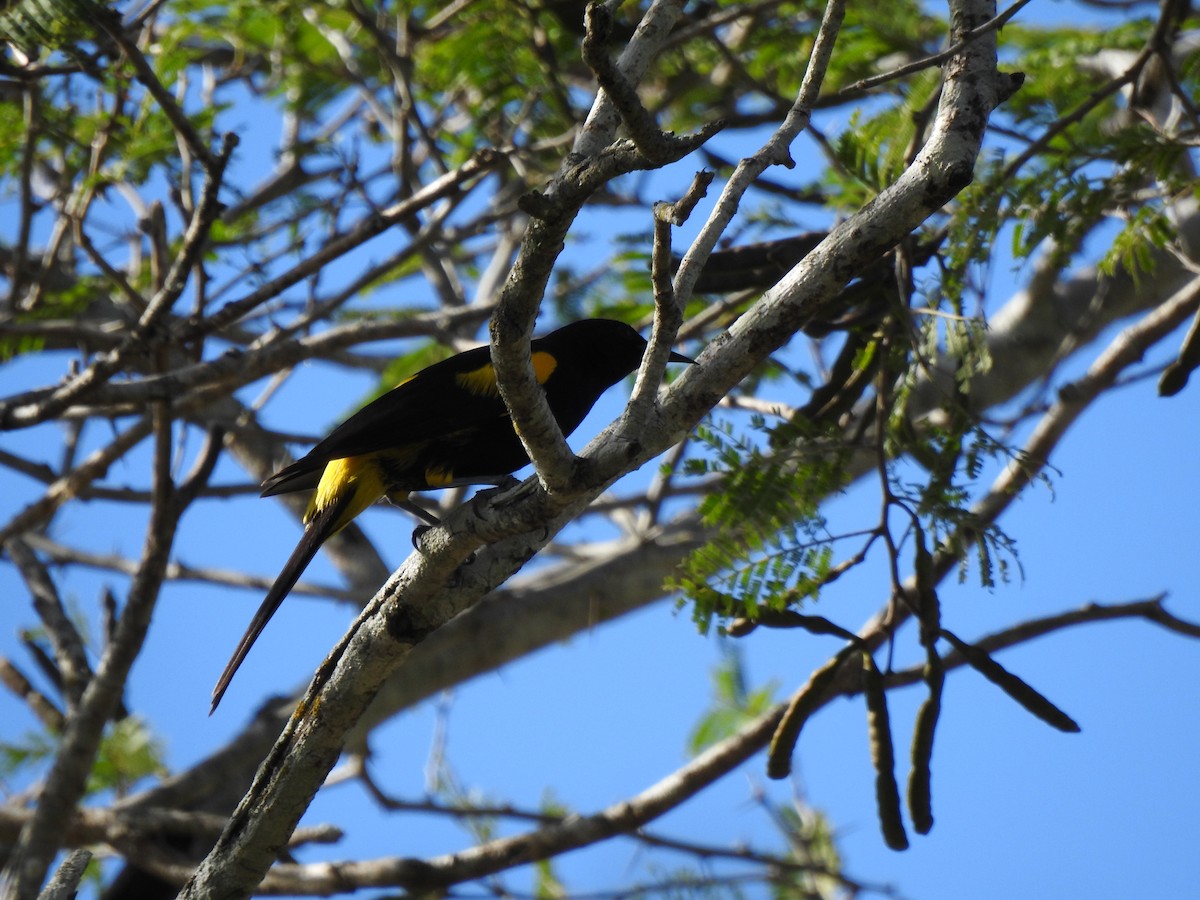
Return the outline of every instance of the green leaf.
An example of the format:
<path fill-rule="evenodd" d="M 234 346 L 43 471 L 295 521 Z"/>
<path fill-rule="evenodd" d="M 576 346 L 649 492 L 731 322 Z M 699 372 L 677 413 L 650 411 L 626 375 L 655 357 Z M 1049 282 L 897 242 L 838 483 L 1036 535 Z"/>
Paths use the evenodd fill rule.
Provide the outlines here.
<path fill-rule="evenodd" d="M 111 725 L 102 741 L 88 783 L 88 793 L 96 793 L 111 790 L 123 796 L 142 778 L 166 775 L 164 745 L 139 716 L 128 716 Z"/>

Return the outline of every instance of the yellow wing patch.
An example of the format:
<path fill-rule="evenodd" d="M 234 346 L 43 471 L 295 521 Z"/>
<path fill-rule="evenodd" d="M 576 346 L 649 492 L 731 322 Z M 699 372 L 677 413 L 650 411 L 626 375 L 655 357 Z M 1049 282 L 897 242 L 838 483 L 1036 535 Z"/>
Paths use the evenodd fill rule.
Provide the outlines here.
<path fill-rule="evenodd" d="M 464 389 L 478 396 L 498 397 L 498 387 L 494 368 L 490 362 L 480 368 L 467 372 L 456 374 L 455 379 L 457 384 Z M 536 380 L 544 385 L 557 366 L 557 360 L 549 353 L 539 351 L 532 354 L 532 362 Z"/>

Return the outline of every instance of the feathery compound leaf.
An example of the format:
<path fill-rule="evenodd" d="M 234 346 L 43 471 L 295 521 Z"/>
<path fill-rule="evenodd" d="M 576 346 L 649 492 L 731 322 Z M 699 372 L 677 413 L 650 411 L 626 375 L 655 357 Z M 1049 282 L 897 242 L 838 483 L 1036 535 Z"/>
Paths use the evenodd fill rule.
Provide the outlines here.
<path fill-rule="evenodd" d="M 21 48 L 26 55 L 35 55 L 43 49 L 65 49 L 75 41 L 89 37 L 93 32 L 92 24 L 98 16 L 116 17 L 106 5 L 84 0 L 10 0 L 0 5 L 0 39 L 8 41 Z"/>
<path fill-rule="evenodd" d="M 763 714 L 775 703 L 774 696 L 777 686 L 775 681 L 753 690 L 747 684 L 741 647 L 733 642 L 724 642 L 725 650 L 724 657 L 713 673 L 714 688 L 712 705 L 699 721 L 688 740 L 688 751 L 695 755 L 715 743 L 728 738 L 749 722 Z"/>
<path fill-rule="evenodd" d="M 786 449 L 796 444 L 796 424 L 769 429 L 760 417 L 754 424 L 776 448 L 770 455 L 754 442 L 752 434 L 735 436 L 729 423 L 698 429 L 697 435 L 713 453 L 710 458 L 690 467 L 688 472 L 723 475 L 720 489 L 707 495 L 699 507 L 704 523 L 718 530 L 719 536 L 690 555 L 669 584 L 694 603 L 693 616 L 702 630 L 709 629 L 713 616 L 756 618 L 761 609 L 781 610 L 816 596 L 832 564 L 833 554 L 818 503 L 845 482 L 841 454 Z"/>

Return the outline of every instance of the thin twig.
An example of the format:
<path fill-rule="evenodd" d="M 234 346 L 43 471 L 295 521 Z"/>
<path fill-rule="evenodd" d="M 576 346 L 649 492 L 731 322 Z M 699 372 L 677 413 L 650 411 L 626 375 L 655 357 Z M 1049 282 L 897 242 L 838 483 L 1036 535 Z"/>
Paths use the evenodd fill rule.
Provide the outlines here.
<path fill-rule="evenodd" d="M 343 236 L 333 239 L 285 273 L 269 281 L 248 295 L 228 303 L 216 312 L 183 330 L 182 340 L 192 340 L 217 332 L 242 318 L 289 287 L 322 270 L 327 264 L 391 228 L 395 224 L 415 214 L 459 190 L 462 185 L 489 172 L 504 161 L 507 151 L 488 148 L 477 152 L 459 168 L 434 180 L 411 196 L 371 216 Z"/>
<path fill-rule="evenodd" d="M 65 714 L 42 692 L 35 688 L 25 675 L 7 658 L 0 657 L 0 681 L 14 696 L 23 701 L 44 728 L 53 733 L 60 733 L 66 721 Z"/>
<path fill-rule="evenodd" d="M 91 851 L 86 849 L 76 849 L 65 858 L 38 896 L 39 900 L 75 900 L 82 880 L 93 855 Z"/>
<path fill-rule="evenodd" d="M 654 319 L 648 348 L 640 365 L 631 397 L 626 408 L 624 430 L 634 438 L 641 433 L 652 408 L 668 362 L 672 347 L 683 321 L 683 311 L 675 298 L 672 280 L 671 228 L 684 224 L 714 178 L 713 172 L 701 171 L 695 175 L 687 192 L 675 203 L 659 202 L 653 206 L 654 236 L 651 273 L 654 290 Z"/>
<path fill-rule="evenodd" d="M 54 651 L 56 665 L 69 713 L 74 711 L 92 674 L 82 637 L 67 614 L 55 585 L 46 568 L 20 536 L 15 536 L 4 543 L 3 548 L 16 565 L 28 588 L 36 611 L 45 628 Z"/>
<path fill-rule="evenodd" d="M 153 68 L 138 47 L 130 41 L 115 12 L 107 8 L 95 7 L 96 13 L 93 18 L 94 25 L 108 37 L 122 52 L 134 69 L 138 80 L 149 92 L 191 154 L 199 160 L 210 178 L 218 177 L 225 164 L 221 159 L 221 154 L 214 156 L 195 130 L 173 96 L 158 78 Z"/>
<path fill-rule="evenodd" d="M 152 430 L 151 417 L 144 417 L 121 433 L 112 442 L 92 453 L 83 463 L 66 475 L 55 480 L 40 499 L 29 504 L 0 529 L 0 545 L 6 543 L 11 537 L 39 529 L 51 518 L 61 505 L 80 494 L 84 487 L 104 476 L 111 464 L 143 440 Z"/>
<path fill-rule="evenodd" d="M 141 564 L 132 584 L 113 639 L 107 646 L 75 712 L 69 719 L 53 763 L 38 794 L 35 814 L 23 828 L 5 870 L 5 879 L 16 900 L 32 900 L 63 840 L 67 825 L 83 795 L 104 728 L 119 705 L 129 671 L 142 646 L 161 587 L 175 533 L 184 509 L 170 477 L 171 453 L 171 421 L 166 404 L 159 404 L 152 415 L 155 438 L 153 496 Z M 212 468 L 204 454 L 197 471 L 201 476 Z"/>
<path fill-rule="evenodd" d="M 675 291 L 678 303 L 685 305 L 691 300 L 696 280 L 713 249 L 738 210 L 742 197 L 759 176 L 771 165 L 793 166 L 788 147 L 807 125 L 821 88 L 844 16 L 844 0 L 831 0 L 827 4 L 797 96 L 784 121 L 757 153 L 740 161 L 701 231 L 683 258 L 675 277 Z"/>
<path fill-rule="evenodd" d="M 0 429 L 27 427 L 51 419 L 73 402 L 121 371 L 130 357 L 145 352 L 147 345 L 155 339 L 157 328 L 185 287 L 188 274 L 202 251 L 211 227 L 215 222 L 220 210 L 218 195 L 224 170 L 237 144 L 236 135 L 228 134 L 216 167 L 206 178 L 201 200 L 190 222 L 179 251 L 162 288 L 152 297 L 132 333 L 116 350 L 100 358 L 41 402 L 29 407 L 15 407 L 10 403 L 0 403 Z"/>
<path fill-rule="evenodd" d="M 621 834 L 630 834 L 676 807 L 761 751 L 767 744 L 787 704 L 779 703 L 734 734 L 705 750 L 692 761 L 640 793 L 592 815 L 576 815 L 515 836 L 501 838 L 461 852 L 422 860 L 398 857 L 301 865 L 284 864 L 274 867 L 263 886 L 273 891 L 315 893 L 369 885 L 424 889 L 446 887 L 482 878 L 517 865 L 547 858 Z M 991 651 L 1020 644 L 1039 635 L 1084 624 L 1130 618 L 1159 622 L 1162 598 L 1106 606 L 1093 604 L 1074 611 L 1032 621 L 977 640 L 975 644 Z M 835 678 L 815 706 L 821 709 L 838 697 L 855 695 L 862 690 L 857 664 L 849 677 Z M 924 663 L 886 675 L 883 682 L 889 690 L 923 681 Z M 951 652 L 945 659 L 947 671 L 966 665 L 961 657 Z M 870 623 L 858 633 L 866 640 L 881 637 Z M 1186 622 L 1188 628 L 1200 632 L 1200 627 Z M 845 655 L 857 661 L 857 652 Z"/>
<path fill-rule="evenodd" d="M 1012 5 L 982 25 L 969 31 L 958 41 L 945 50 L 916 60 L 875 76 L 865 78 L 846 86 L 835 93 L 821 98 L 821 106 L 832 106 L 858 98 L 874 88 L 926 69 L 941 65 L 964 50 L 969 43 L 990 32 L 1001 28 L 1032 0 L 1019 0 Z"/>

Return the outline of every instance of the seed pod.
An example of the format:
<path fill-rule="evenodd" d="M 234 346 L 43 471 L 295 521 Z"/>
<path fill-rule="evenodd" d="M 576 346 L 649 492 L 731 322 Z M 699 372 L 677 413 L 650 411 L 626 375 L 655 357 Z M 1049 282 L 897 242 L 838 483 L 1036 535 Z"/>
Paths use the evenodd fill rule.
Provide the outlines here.
<path fill-rule="evenodd" d="M 935 642 L 940 629 L 940 602 L 935 588 L 936 578 L 933 565 L 933 558 L 926 545 L 924 530 L 918 526 L 914 528 L 915 548 L 915 559 L 914 572 L 920 607 L 919 611 L 921 639 L 922 643 L 928 646 Z"/>
<path fill-rule="evenodd" d="M 801 730 L 807 719 L 818 707 L 825 696 L 826 691 L 834 679 L 849 648 L 845 648 L 812 674 L 807 682 L 793 697 L 772 738 L 768 753 L 767 776 L 773 779 L 783 779 L 791 773 L 791 760 Z"/>
<path fill-rule="evenodd" d="M 909 845 L 902 819 L 899 792 L 894 770 L 894 751 L 882 674 L 878 670 L 870 653 L 863 652 L 863 689 L 868 711 L 869 738 L 876 775 L 876 798 L 882 833 L 889 848 L 896 850 L 906 850 Z"/>
<path fill-rule="evenodd" d="M 1060 731 L 1074 733 L 1081 731 L 1080 726 L 1068 715 L 1030 685 L 1001 666 L 983 649 L 967 643 L 943 629 L 942 634 L 963 656 L 969 665 L 1003 690 L 1013 699 L 1038 718 Z"/>
<path fill-rule="evenodd" d="M 908 786 L 908 805 L 915 829 L 920 834 L 927 834 L 932 829 L 933 821 L 931 794 L 931 761 L 935 729 L 940 712 L 942 691 L 944 683 L 944 671 L 940 665 L 927 664 L 925 670 L 925 680 L 929 687 L 929 694 L 919 710 L 914 729 L 912 751 L 912 766 Z"/>

